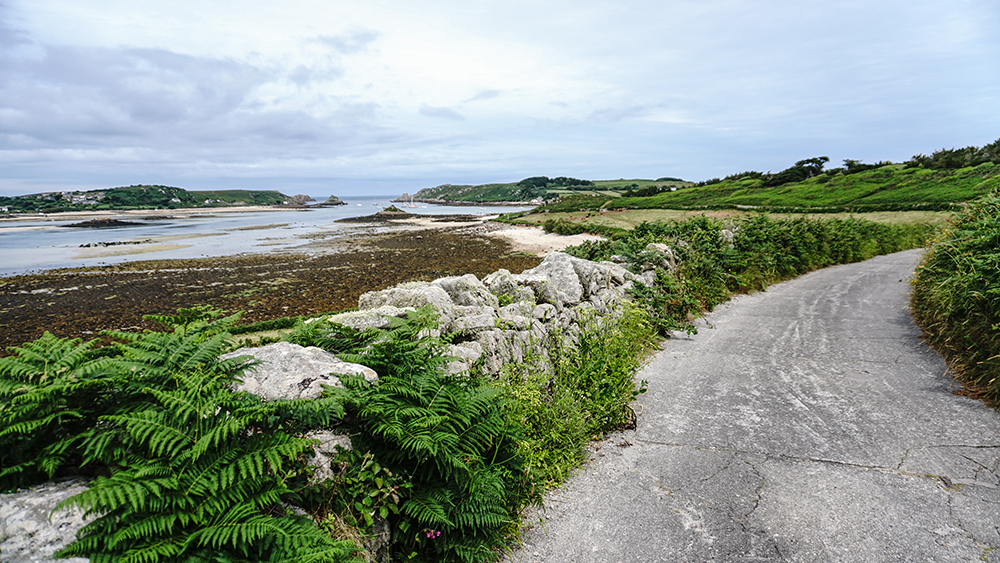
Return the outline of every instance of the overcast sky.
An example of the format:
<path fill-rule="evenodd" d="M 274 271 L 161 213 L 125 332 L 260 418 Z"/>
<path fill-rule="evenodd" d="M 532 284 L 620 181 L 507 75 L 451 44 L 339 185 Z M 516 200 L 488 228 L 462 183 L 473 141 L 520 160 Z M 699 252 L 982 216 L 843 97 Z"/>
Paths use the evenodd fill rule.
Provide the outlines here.
<path fill-rule="evenodd" d="M 314 195 L 398 194 L 444 183 L 508 182 L 539 175 L 593 179 L 679 177 L 695 181 L 746 170 L 778 171 L 805 157 L 830 156 L 833 166 L 845 159 L 901 161 L 936 149 L 986 144 L 1000 138 L 1000 3 L 996 0 L 576 0 L 572 1 L 376 0 L 175 0 L 0 0 L 0 196 L 147 183 L 196 189 L 253 188 Z"/>

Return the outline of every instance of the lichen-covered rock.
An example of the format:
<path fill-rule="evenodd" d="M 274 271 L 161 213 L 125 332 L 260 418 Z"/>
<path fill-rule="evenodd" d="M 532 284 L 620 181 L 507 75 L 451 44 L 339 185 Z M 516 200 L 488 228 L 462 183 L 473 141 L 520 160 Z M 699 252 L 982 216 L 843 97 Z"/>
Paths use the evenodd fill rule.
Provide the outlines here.
<path fill-rule="evenodd" d="M 450 362 L 446 365 L 446 372 L 452 374 L 456 374 L 464 372 L 471 368 L 479 359 L 483 354 L 483 350 L 481 344 L 475 341 L 469 341 L 449 346 L 449 354 L 458 359 Z"/>
<path fill-rule="evenodd" d="M 503 307 L 499 310 L 499 318 L 506 319 L 516 316 L 531 317 L 535 308 L 534 302 L 519 301 Z"/>
<path fill-rule="evenodd" d="M 650 243 L 644 248 L 648 251 L 655 252 L 662 255 L 662 257 L 658 264 L 649 266 L 658 266 L 667 269 L 671 271 L 675 270 L 678 258 L 676 253 L 671 246 L 663 243 Z M 652 268 L 643 268 L 647 270 Z"/>
<path fill-rule="evenodd" d="M 554 305 L 545 303 L 544 304 L 540 304 L 534 307 L 532 314 L 532 317 L 544 323 L 553 319 L 558 315 L 558 310 Z"/>
<path fill-rule="evenodd" d="M 79 478 L 58 482 L 49 482 L 24 491 L 0 496 L 0 559 L 5 563 L 34 563 L 53 560 L 51 555 L 74 540 L 77 531 L 94 517 L 84 518 L 81 509 L 70 509 L 52 513 L 56 505 L 66 499 L 87 489 L 87 480 Z M 57 560 L 71 563 L 88 563 L 84 557 Z"/>
<path fill-rule="evenodd" d="M 558 301 L 565 305 L 570 305 L 580 302 L 585 294 L 574 264 L 574 260 L 580 260 L 561 252 L 552 252 L 537 266 L 522 273 L 521 276 L 542 276 L 548 280 L 548 288 L 556 294 L 556 299 L 546 296 L 545 301 L 556 305 L 554 301 Z M 534 286 L 532 286 L 541 301 L 543 297 Z"/>
<path fill-rule="evenodd" d="M 324 385 L 343 387 L 337 375 L 350 374 L 360 374 L 370 381 L 377 379 L 377 374 L 371 369 L 365 366 L 341 361 L 332 354 L 316 347 L 306 347 L 286 342 L 281 342 L 256 348 L 243 348 L 222 357 L 227 358 L 248 354 L 258 360 L 260 364 L 250 368 L 245 372 L 242 383 L 237 386 L 238 390 L 250 392 L 268 400 L 317 398 L 321 395 Z"/>
<path fill-rule="evenodd" d="M 463 276 L 439 278 L 432 283 L 444 289 L 455 305 L 467 306 L 499 308 L 498 299 L 474 274 L 468 274 Z"/>
<path fill-rule="evenodd" d="M 358 308 L 362 310 L 379 308 L 385 306 L 416 309 L 431 304 L 443 315 L 449 315 L 454 303 L 449 295 L 440 285 L 423 282 L 414 282 L 401 284 L 384 290 L 368 292 L 360 296 Z"/>
<path fill-rule="evenodd" d="M 313 455 L 307 462 L 315 467 L 313 476 L 314 482 L 318 482 L 334 478 L 335 474 L 331 466 L 332 459 L 336 456 L 340 447 L 348 451 L 352 447 L 350 439 L 346 434 L 339 434 L 329 431 L 315 431 L 304 435 L 308 439 L 318 440 L 318 444 L 313 449 Z"/>
<path fill-rule="evenodd" d="M 525 330 L 530 329 L 535 320 L 531 315 L 534 308 L 527 303 L 506 306 L 500 310 L 500 326 L 507 328 L 515 328 L 519 330 Z"/>
<path fill-rule="evenodd" d="M 726 245 L 730 248 L 734 248 L 734 240 L 735 234 L 734 230 L 726 229 L 722 229 L 719 233 L 720 242 Z"/>
<path fill-rule="evenodd" d="M 482 312 L 466 315 L 458 316 L 450 323 L 450 331 L 465 335 L 470 335 L 485 331 L 494 329 L 496 327 L 498 318 L 496 311 L 490 308 L 484 308 Z"/>
<path fill-rule="evenodd" d="M 482 357 L 482 361 L 483 369 L 492 374 L 498 374 L 503 365 L 511 361 L 512 355 L 512 344 L 502 330 L 492 330 L 490 331 L 485 331 L 477 335 L 476 341 L 481 347 L 483 352 Z"/>
<path fill-rule="evenodd" d="M 368 328 L 387 328 L 389 325 L 388 317 L 404 318 L 413 308 L 403 308 L 384 305 L 379 307 L 337 314 L 326 317 L 326 320 L 358 330 L 364 330 Z"/>
<path fill-rule="evenodd" d="M 536 297 L 534 292 L 531 288 L 524 285 L 519 285 L 511 273 L 505 269 L 501 269 L 486 276 L 483 280 L 483 284 L 496 296 L 506 301 L 514 303 L 534 301 Z"/>
<path fill-rule="evenodd" d="M 518 284 L 530 290 L 538 303 L 546 303 L 551 304 L 560 309 L 564 306 L 564 296 L 562 292 L 558 291 L 556 284 L 544 274 L 538 273 L 531 273 L 530 270 L 512 276 Z M 575 282 L 579 287 L 579 281 Z M 582 296 L 582 286 L 580 289 Z"/>

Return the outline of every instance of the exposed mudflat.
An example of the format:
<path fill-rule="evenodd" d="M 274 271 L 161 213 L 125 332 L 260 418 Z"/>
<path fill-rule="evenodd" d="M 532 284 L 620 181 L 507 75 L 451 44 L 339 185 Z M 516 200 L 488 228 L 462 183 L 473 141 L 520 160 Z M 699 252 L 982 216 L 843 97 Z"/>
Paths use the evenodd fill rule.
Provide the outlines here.
<path fill-rule="evenodd" d="M 509 240 L 486 236 L 487 227 L 457 227 L 397 231 L 348 239 L 318 240 L 294 253 L 277 252 L 217 258 L 141 261 L 98 267 L 54 270 L 36 274 L 0 278 L 0 354 L 6 354 L 5 348 L 33 340 L 48 331 L 58 336 L 91 339 L 102 330 L 136 330 L 156 327 L 142 319 L 143 314 L 171 314 L 181 307 L 211 305 L 229 312 L 247 311 L 240 322 L 248 323 L 288 316 L 326 313 L 355 307 L 360 294 L 404 282 L 471 273 L 481 277 L 503 267 L 516 273 L 539 264 L 538 256 L 516 251 Z"/>

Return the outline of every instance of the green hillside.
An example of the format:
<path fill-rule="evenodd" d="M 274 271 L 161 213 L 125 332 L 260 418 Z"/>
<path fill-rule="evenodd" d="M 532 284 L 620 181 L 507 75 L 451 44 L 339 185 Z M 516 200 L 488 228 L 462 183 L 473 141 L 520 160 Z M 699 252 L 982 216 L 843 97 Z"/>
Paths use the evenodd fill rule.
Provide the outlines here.
<path fill-rule="evenodd" d="M 435 187 L 422 189 L 412 196 L 416 201 L 488 202 L 515 201 L 527 201 L 544 196 L 545 192 L 532 187 L 527 187 L 515 184 L 454 185 L 448 184 Z"/>
<path fill-rule="evenodd" d="M 987 146 L 937 150 L 929 156 L 920 154 L 901 164 L 882 162 L 873 164 L 847 159 L 842 167 L 824 169 L 830 158 L 824 156 L 805 159 L 778 173 L 744 172 L 695 184 L 679 182 L 666 189 L 662 186 L 629 189 L 617 197 L 599 194 L 565 196 L 534 211 L 569 212 L 599 209 L 764 209 L 770 211 L 809 212 L 945 210 L 980 197 L 1000 186 L 1000 139 Z"/>
<path fill-rule="evenodd" d="M 170 209 L 243 205 L 282 205 L 289 197 L 276 191 L 225 190 L 219 191 L 190 191 L 175 187 L 155 185 L 134 185 L 103 190 L 53 192 L 11 197 L 0 197 L 0 207 L 6 207 L 8 212 L 42 212 L 47 213 L 68 211 L 143 209 Z"/>
<path fill-rule="evenodd" d="M 859 211 L 927 209 L 946 209 L 953 204 L 975 199 L 1000 186 L 1000 164 L 986 163 L 978 166 L 951 170 L 908 168 L 901 164 L 885 166 L 850 175 L 841 172 L 823 173 L 804 180 L 766 188 L 762 179 L 747 178 L 722 181 L 718 183 L 658 194 L 650 197 L 619 198 L 609 204 L 614 207 L 682 209 L 703 208 L 766 208 L 770 210 Z"/>

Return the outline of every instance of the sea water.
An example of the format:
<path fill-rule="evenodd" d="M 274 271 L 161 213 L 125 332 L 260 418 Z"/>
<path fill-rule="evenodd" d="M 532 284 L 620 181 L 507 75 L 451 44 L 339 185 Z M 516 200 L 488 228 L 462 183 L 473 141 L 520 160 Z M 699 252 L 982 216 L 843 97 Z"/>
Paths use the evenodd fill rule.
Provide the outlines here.
<path fill-rule="evenodd" d="M 335 223 L 340 219 L 371 215 L 388 205 L 393 196 L 342 197 L 345 206 L 268 211 L 212 212 L 209 208 L 197 214 L 172 216 L 166 209 L 160 219 L 135 215 L 120 215 L 119 220 L 143 223 L 136 226 L 109 228 L 74 228 L 66 226 L 87 219 L 0 222 L 0 277 L 58 268 L 92 266 L 130 261 L 214 257 L 292 248 L 303 245 L 316 236 L 349 236 L 356 224 Z M 479 215 L 524 210 L 528 207 L 468 207 L 417 204 L 403 210 L 416 214 L 464 214 Z"/>

